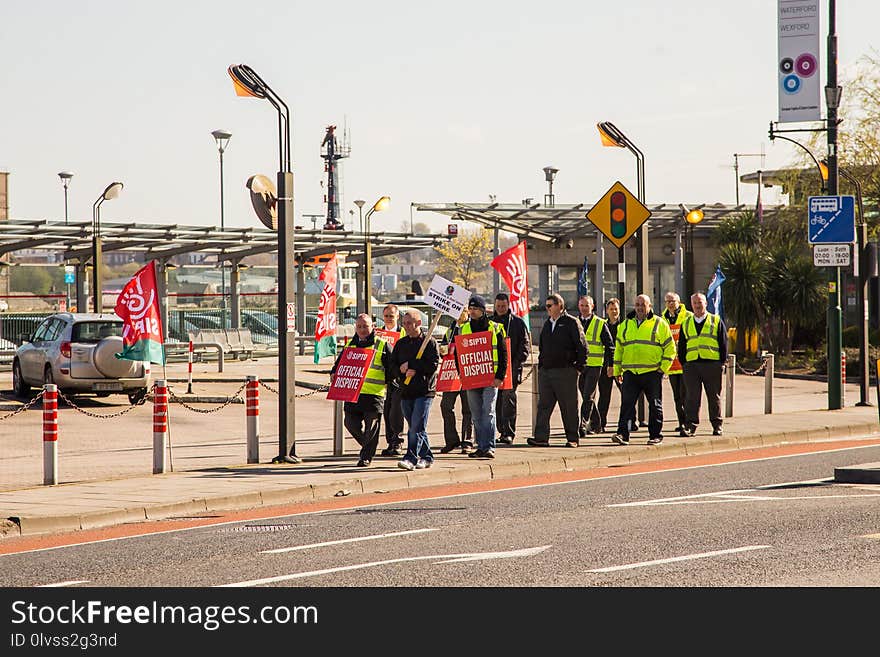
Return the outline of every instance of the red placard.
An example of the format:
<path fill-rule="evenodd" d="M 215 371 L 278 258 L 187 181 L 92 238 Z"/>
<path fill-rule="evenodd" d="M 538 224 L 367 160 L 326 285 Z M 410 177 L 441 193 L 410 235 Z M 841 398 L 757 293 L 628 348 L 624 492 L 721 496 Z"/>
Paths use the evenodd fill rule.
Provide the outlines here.
<path fill-rule="evenodd" d="M 374 354 L 374 350 L 369 348 L 346 347 L 342 353 L 327 395 L 327 399 L 348 402 L 355 402 L 358 398 Z"/>
<path fill-rule="evenodd" d="M 451 353 L 443 357 L 442 356 L 436 388 L 437 392 L 456 392 L 462 389 L 455 363 L 455 355 Z"/>
<path fill-rule="evenodd" d="M 491 386 L 495 378 L 495 371 L 492 353 L 492 332 L 487 331 L 464 335 L 455 336 L 456 355 L 458 359 L 461 388 L 465 390 Z M 501 389 L 512 389 L 512 379 L 509 342 L 509 338 L 504 338 L 507 347 L 508 361 L 507 375 Z"/>
<path fill-rule="evenodd" d="M 390 330 L 386 329 L 375 329 L 375 334 L 382 339 L 387 343 L 389 347 L 393 348 L 396 342 L 401 336 L 399 331 Z"/>
<path fill-rule="evenodd" d="M 511 360 L 511 356 L 510 337 L 505 338 L 505 342 L 507 357 L 507 369 L 503 384 L 500 389 L 505 390 L 509 390 L 513 388 L 512 364 Z"/>

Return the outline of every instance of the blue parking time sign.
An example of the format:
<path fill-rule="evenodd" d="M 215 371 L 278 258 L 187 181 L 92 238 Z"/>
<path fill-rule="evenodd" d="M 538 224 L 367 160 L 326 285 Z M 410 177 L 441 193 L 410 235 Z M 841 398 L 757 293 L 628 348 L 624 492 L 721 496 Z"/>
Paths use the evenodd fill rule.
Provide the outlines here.
<path fill-rule="evenodd" d="M 854 243 L 855 239 L 855 205 L 853 196 L 811 196 L 808 200 L 808 239 L 810 244 Z"/>

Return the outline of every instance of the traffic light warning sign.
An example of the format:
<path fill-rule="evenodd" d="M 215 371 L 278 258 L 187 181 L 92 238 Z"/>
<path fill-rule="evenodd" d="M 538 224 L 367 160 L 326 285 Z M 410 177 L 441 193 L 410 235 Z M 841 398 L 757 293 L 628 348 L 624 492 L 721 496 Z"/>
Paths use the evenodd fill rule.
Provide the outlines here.
<path fill-rule="evenodd" d="M 628 240 L 651 215 L 650 211 L 618 181 L 605 194 L 586 215 L 587 219 L 613 243 L 620 249 Z"/>

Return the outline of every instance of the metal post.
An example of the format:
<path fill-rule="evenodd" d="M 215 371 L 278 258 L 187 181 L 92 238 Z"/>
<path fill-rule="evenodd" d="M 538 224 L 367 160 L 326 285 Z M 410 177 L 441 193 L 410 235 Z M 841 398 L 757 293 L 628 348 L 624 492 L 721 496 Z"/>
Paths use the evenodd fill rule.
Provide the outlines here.
<path fill-rule="evenodd" d="M 100 204 L 101 198 L 94 208 L 92 245 L 92 262 L 93 266 L 92 275 L 93 299 L 93 312 L 97 313 L 101 313 L 103 308 L 102 289 L 102 245 L 100 233 Z"/>
<path fill-rule="evenodd" d="M 725 392 L 725 417 L 733 417 L 734 392 L 735 380 L 736 358 L 735 354 L 729 354 L 728 359 Z"/>
<path fill-rule="evenodd" d="M 231 315 L 230 324 L 231 328 L 236 329 L 240 328 L 241 324 L 241 315 L 239 287 L 240 281 L 240 274 L 238 266 L 238 261 L 233 261 L 230 271 L 230 285 Z"/>
<path fill-rule="evenodd" d="M 596 259 L 595 264 L 594 299 L 597 308 L 604 309 L 605 300 L 604 287 L 604 269 L 605 265 L 604 250 L 604 241 L 603 234 L 597 230 Z"/>
<path fill-rule="evenodd" d="M 674 271 L 675 269 L 676 292 L 682 300 L 686 300 L 684 285 L 683 261 L 682 254 L 682 234 L 680 222 L 677 222 L 675 232 Z"/>
<path fill-rule="evenodd" d="M 773 391 L 774 369 L 774 354 L 768 354 L 765 356 L 764 381 L 764 391 L 765 395 L 764 402 L 764 414 L 773 414 Z"/>
<path fill-rule="evenodd" d="M 500 253 L 500 232 L 497 224 L 493 231 L 493 258 L 498 256 Z M 493 267 L 493 297 L 500 292 L 500 274 L 498 270 Z"/>
<path fill-rule="evenodd" d="M 188 362 L 187 392 L 187 394 L 192 394 L 192 374 L 193 352 L 193 342 L 191 339 L 188 343 L 188 350 L 187 354 Z"/>
<path fill-rule="evenodd" d="M 75 291 L 77 310 L 79 312 L 87 312 L 86 270 L 86 266 L 84 262 L 79 262 L 76 266 Z"/>
<path fill-rule="evenodd" d="M 306 329 L 306 310 L 305 287 L 305 276 L 304 269 L 301 263 L 296 269 L 296 318 L 297 330 L 301 336 L 305 335 Z M 304 355 L 305 351 L 305 341 L 299 340 L 299 355 Z"/>
<path fill-rule="evenodd" d="M 168 389 L 166 380 L 158 380 L 155 387 L 153 413 L 153 474 L 161 474 L 167 471 L 166 451 L 168 431 Z"/>
<path fill-rule="evenodd" d="M 58 485 L 58 449 L 57 445 L 58 433 L 58 389 L 56 384 L 45 384 L 43 388 L 43 459 L 44 485 Z"/>
<path fill-rule="evenodd" d="M 333 426 L 333 456 L 342 456 L 344 452 L 343 425 L 344 427 L 343 408 L 343 402 L 339 401 L 334 401 Z"/>
<path fill-rule="evenodd" d="M 259 426 L 259 378 L 255 375 L 247 375 L 246 398 L 246 420 L 247 442 L 247 463 L 259 463 L 259 439 L 260 435 Z"/>
<path fill-rule="evenodd" d="M 278 195 L 277 200 L 279 241 L 278 284 L 278 330 L 279 342 L 278 357 L 279 379 L 279 454 L 272 462 L 300 463 L 300 459 L 296 455 L 295 432 L 295 342 L 292 330 L 288 333 L 286 318 L 286 305 L 296 303 L 293 271 L 295 223 L 293 203 L 293 174 L 289 171 L 280 171 L 277 176 Z M 288 450 L 288 437 L 291 441 Z"/>
<path fill-rule="evenodd" d="M 846 352 L 842 350 L 841 355 L 841 407 L 845 407 L 845 396 L 846 374 Z"/>
<path fill-rule="evenodd" d="M 626 281 L 625 250 L 625 246 L 618 247 L 618 271 L 617 275 L 618 281 L 618 299 L 620 300 L 621 316 L 625 319 L 627 310 L 626 301 L 626 295 L 625 291 Z"/>

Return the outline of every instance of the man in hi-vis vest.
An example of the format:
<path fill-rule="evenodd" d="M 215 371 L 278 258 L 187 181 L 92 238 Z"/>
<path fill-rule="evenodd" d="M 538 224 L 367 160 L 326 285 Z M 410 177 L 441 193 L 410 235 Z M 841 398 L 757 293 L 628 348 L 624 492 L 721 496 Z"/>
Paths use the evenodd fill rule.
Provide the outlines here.
<path fill-rule="evenodd" d="M 678 424 L 675 430 L 682 437 L 687 436 L 685 406 L 686 392 L 681 361 L 676 357 L 668 373 L 670 384 L 672 389 Z M 681 328 L 684 322 L 692 313 L 686 309 L 680 301 L 680 297 L 675 291 L 668 291 L 665 296 L 666 309 L 662 316 L 670 326 L 674 342 L 677 346 Z"/>
<path fill-rule="evenodd" d="M 582 399 L 580 411 L 579 438 L 599 433 L 602 427 L 601 416 L 595 401 L 598 383 L 603 369 L 610 370 L 613 366 L 614 343 L 606 321 L 595 314 L 593 298 L 588 295 L 582 295 L 578 301 L 579 314 L 578 319 L 583 329 L 588 350 L 586 366 L 579 376 L 578 385 Z"/>
<path fill-rule="evenodd" d="M 679 339 L 678 350 L 679 359 L 684 366 L 684 374 L 687 393 L 686 410 L 688 435 L 693 436 L 699 423 L 699 415 L 703 388 L 707 395 L 709 417 L 713 430 L 713 435 L 722 436 L 721 394 L 722 378 L 727 359 L 727 331 L 724 323 L 718 315 L 707 312 L 707 301 L 704 294 L 698 293 L 691 296 L 691 306 L 694 314 L 685 320 Z"/>
<path fill-rule="evenodd" d="M 388 366 L 389 350 L 385 341 L 375 335 L 370 315 L 363 313 L 357 316 L 355 324 L 355 334 L 345 347 L 374 348 L 374 356 L 358 398 L 355 402 L 344 402 L 344 426 L 361 447 L 358 464 L 359 468 L 369 466 L 375 454 L 379 440 L 380 423 L 387 383 L 390 377 Z M 342 355 L 341 350 L 331 370 L 331 380 L 335 373 Z"/>

